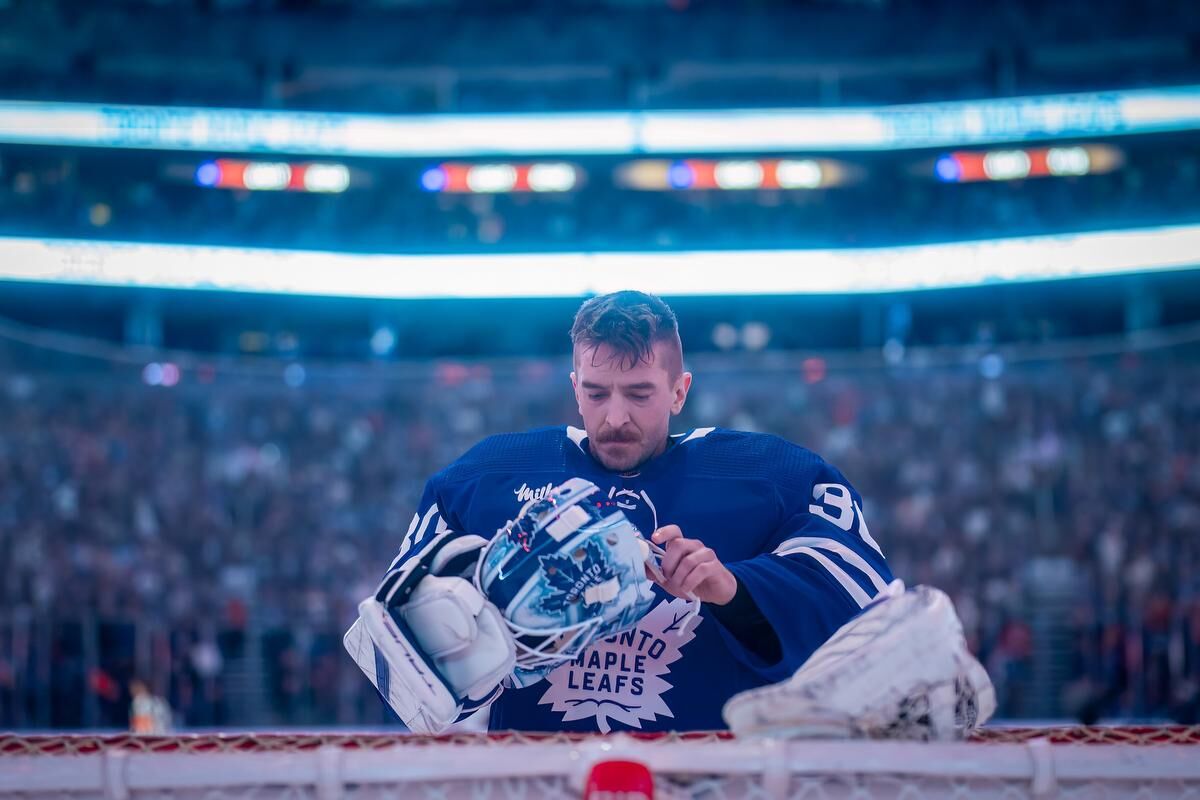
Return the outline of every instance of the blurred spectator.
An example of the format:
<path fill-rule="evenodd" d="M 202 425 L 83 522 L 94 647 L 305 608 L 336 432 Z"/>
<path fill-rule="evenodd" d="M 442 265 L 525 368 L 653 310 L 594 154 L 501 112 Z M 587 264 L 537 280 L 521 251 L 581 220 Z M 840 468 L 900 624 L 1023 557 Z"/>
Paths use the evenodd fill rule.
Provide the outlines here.
<path fill-rule="evenodd" d="M 130 730 L 135 733 L 156 735 L 169 733 L 172 727 L 170 709 L 165 700 L 152 693 L 144 682 L 134 679 L 129 686 L 131 698 L 130 711 Z"/>
<path fill-rule="evenodd" d="M 278 380 L 219 373 L 206 385 L 187 372 L 177 388 L 146 387 L 134 369 L 60 367 L 45 352 L 12 353 L 0 350 L 0 491 L 0 567 L 6 576 L 0 631 L 0 727 L 126 726 L 125 708 L 108 696 L 136 673 L 162 686 L 182 725 L 379 724 L 385 709 L 340 649 L 340 634 L 393 556 L 426 478 L 486 433 L 572 421 L 576 414 L 558 362 L 482 362 L 460 369 L 428 362 L 399 372 L 353 366 L 293 389 Z M 693 365 L 698 380 L 679 426 L 726 425 L 778 433 L 833 458 L 865 497 L 865 515 L 899 577 L 943 587 L 960 607 L 968 639 L 993 674 L 1005 718 L 1073 713 L 1089 718 L 1195 717 L 1200 676 L 1200 540 L 1200 383 L 1194 346 L 1151 353 L 1010 363 L 986 377 L 964 356 L 924 368 L 907 362 L 885 370 L 829 366 L 827 372 L 807 371 L 799 355 L 703 354 Z"/>
<path fill-rule="evenodd" d="M 871 3 L 696 0 L 570 0 L 532 5 L 466 0 L 361 1 L 331 0 L 205 0 L 84 4 L 65 0 L 0 4 L 6 70 L 0 71 L 0 92 L 12 97 L 102 102 L 398 112 L 596 109 L 605 107 L 857 104 L 1185 83 L 1198 75 L 1191 38 L 1200 26 L 1195 4 L 1180 0 L 1103 0 L 1045 3 L 1011 0 L 989 1 L 985 25 L 974 8 L 948 0 L 883 0 Z"/>

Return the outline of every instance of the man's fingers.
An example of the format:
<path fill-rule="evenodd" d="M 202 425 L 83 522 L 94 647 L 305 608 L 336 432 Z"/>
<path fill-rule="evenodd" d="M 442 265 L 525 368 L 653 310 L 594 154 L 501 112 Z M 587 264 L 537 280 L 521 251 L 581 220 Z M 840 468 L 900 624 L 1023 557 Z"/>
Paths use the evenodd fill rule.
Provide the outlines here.
<path fill-rule="evenodd" d="M 679 526 L 673 524 L 660 527 L 651 535 L 651 540 L 657 544 L 664 546 L 670 541 L 677 539 L 683 538 L 682 530 Z"/>
<path fill-rule="evenodd" d="M 698 540 L 685 538 L 678 525 L 666 525 L 655 531 L 651 538 L 652 542 L 663 547 L 664 553 L 659 562 L 664 580 L 655 582 L 674 596 L 691 599 L 697 587 L 716 575 L 722 566 L 714 551 Z"/>
<path fill-rule="evenodd" d="M 661 568 L 665 576 L 669 581 L 673 579 L 674 574 L 680 562 L 694 552 L 704 548 L 703 542 L 692 539 L 681 538 L 671 541 L 661 562 Z"/>
<path fill-rule="evenodd" d="M 713 561 L 709 561 L 698 565 L 678 582 L 680 591 L 683 596 L 694 594 L 698 586 L 717 573 L 717 563 Z"/>
<path fill-rule="evenodd" d="M 665 588 L 677 597 L 686 597 L 684 590 L 684 584 L 690 575 L 695 571 L 695 567 L 680 568 L 664 588 Z"/>
<path fill-rule="evenodd" d="M 679 581 L 688 572 L 703 563 L 716 560 L 715 552 L 710 548 L 701 545 L 679 559 L 674 571 L 669 577 L 674 581 Z"/>
<path fill-rule="evenodd" d="M 710 548 L 702 547 L 683 558 L 676 567 L 674 572 L 670 577 L 670 584 L 684 596 L 713 573 L 709 565 L 717 563 L 716 555 Z"/>

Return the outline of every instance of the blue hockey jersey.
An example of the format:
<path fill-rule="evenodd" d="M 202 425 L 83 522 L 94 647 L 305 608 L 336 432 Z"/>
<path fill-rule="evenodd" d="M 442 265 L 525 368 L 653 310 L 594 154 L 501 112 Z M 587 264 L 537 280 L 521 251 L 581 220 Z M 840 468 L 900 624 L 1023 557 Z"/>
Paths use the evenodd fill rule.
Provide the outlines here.
<path fill-rule="evenodd" d="M 677 524 L 685 537 L 702 540 L 736 576 L 778 636 L 782 657 L 770 664 L 742 644 L 704 605 L 700 616 L 689 616 L 689 603 L 655 588 L 661 599 L 634 629 L 592 645 L 578 658 L 553 670 L 545 680 L 523 689 L 507 689 L 491 707 L 490 728 L 535 731 L 692 730 L 725 728 L 720 709 L 732 694 L 788 678 L 811 653 L 885 587 L 893 577 L 862 516 L 860 497 L 840 472 L 812 452 L 774 436 L 705 427 L 673 436 L 669 449 L 628 476 L 610 472 L 591 456 L 585 431 L 567 426 L 489 437 L 428 481 L 421 503 L 392 566 L 396 566 L 426 538 L 447 530 L 490 536 L 518 513 L 523 504 L 570 478 L 583 477 L 600 487 L 603 502 L 620 509 L 647 536 L 662 525 Z"/>

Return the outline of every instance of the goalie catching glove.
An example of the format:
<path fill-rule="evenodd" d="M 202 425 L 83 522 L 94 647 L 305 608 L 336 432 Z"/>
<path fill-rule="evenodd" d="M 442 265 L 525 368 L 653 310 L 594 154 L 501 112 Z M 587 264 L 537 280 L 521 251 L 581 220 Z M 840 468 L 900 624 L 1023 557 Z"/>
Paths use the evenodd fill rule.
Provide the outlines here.
<path fill-rule="evenodd" d="M 593 483 L 575 477 L 556 488 L 543 499 L 530 501 L 489 543 L 477 536 L 442 532 L 387 576 L 375 594 L 359 604 L 360 617 L 343 638 L 347 650 L 393 709 L 415 733 L 439 733 L 463 715 L 488 705 L 501 693 L 503 684 L 519 687 L 531 684 L 560 664 L 574 659 L 591 643 L 635 625 L 654 603 L 653 583 L 646 577 L 646 565 L 657 566 L 647 542 L 620 511 L 605 514 L 588 499 L 599 490 Z"/>

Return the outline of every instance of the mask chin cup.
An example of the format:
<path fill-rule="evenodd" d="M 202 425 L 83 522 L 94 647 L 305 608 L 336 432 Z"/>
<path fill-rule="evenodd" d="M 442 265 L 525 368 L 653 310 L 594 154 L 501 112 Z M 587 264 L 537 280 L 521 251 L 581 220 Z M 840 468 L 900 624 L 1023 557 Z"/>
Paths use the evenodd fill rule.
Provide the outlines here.
<path fill-rule="evenodd" d="M 591 640 L 591 632 L 600 624 L 601 620 L 593 619 L 575 625 L 549 630 L 533 630 L 507 622 L 509 629 L 513 632 L 517 651 L 516 662 L 517 667 L 530 670 L 559 664 L 576 659 Z"/>

